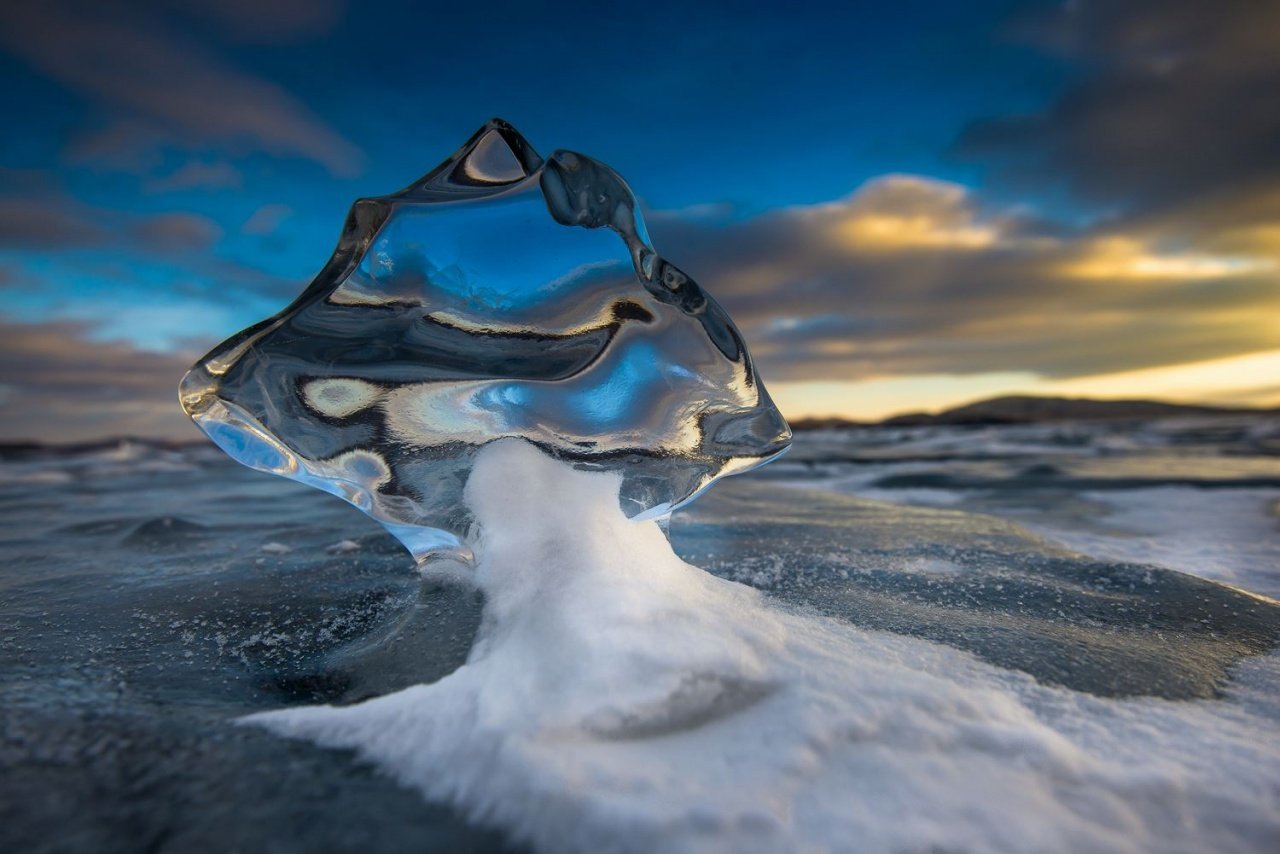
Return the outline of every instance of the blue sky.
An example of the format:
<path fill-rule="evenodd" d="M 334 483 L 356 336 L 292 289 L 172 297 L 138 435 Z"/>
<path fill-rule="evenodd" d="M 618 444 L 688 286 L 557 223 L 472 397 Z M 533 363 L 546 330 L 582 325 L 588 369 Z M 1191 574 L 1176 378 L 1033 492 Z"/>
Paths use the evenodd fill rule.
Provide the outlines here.
<path fill-rule="evenodd" d="M 182 366 L 203 347 L 282 307 L 324 263 L 352 199 L 399 189 L 446 157 L 491 115 L 509 119 L 543 153 L 562 147 L 586 152 L 619 170 L 646 204 L 658 249 L 698 277 L 736 316 L 787 413 L 873 416 L 1011 390 L 1129 393 L 1142 393 L 1266 403 L 1280 398 L 1280 375 L 1239 378 L 1241 357 L 1256 371 L 1280 344 L 1280 329 L 1262 319 L 1277 303 L 1279 119 L 1267 117 L 1265 91 L 1280 80 L 1277 14 L 1259 4 L 1033 2 L 765 4 L 481 4 L 282 2 L 87 3 L 58 0 L 0 12 L 0 108 L 19 121 L 0 140 L 0 284 L 4 290 L 0 436 L 78 438 L 122 432 L 184 436 L 169 395 Z M 1183 366 L 1200 379 L 1178 385 Z"/>

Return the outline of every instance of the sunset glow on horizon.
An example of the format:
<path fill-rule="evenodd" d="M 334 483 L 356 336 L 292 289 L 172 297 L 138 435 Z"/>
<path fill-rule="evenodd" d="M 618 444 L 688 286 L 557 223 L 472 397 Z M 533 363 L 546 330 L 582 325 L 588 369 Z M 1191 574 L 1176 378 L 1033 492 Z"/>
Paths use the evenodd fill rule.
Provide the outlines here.
<path fill-rule="evenodd" d="M 1084 397 L 1108 400 L 1150 399 L 1233 408 L 1280 408 L 1280 349 L 1257 354 L 1059 381 L 1042 380 L 1030 374 L 994 373 L 971 376 L 942 375 L 848 381 L 771 384 L 770 390 L 781 410 L 791 418 L 834 417 L 858 421 L 873 421 L 913 411 L 935 412 L 987 398 L 1008 395 Z"/>

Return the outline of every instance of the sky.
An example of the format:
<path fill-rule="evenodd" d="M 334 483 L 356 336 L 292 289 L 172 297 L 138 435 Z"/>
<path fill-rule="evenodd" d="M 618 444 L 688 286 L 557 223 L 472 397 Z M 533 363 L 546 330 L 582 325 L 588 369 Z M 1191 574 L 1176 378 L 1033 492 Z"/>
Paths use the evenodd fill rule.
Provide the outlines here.
<path fill-rule="evenodd" d="M 564 147 L 613 165 L 641 198 L 655 246 L 721 301 L 742 329 L 767 385 L 788 418 L 829 414 L 868 419 L 1010 393 L 1173 399 L 1235 405 L 1280 405 L 1280 2 L 1265 0 L 1109 2 L 687 3 L 345 3 L 340 0 L 171 0 L 167 3 L 45 0 L 0 10 L 0 108 L 9 121 L 0 146 L 0 440 L 72 441 L 119 435 L 196 438 L 175 400 L 179 377 L 212 344 L 285 306 L 326 262 L 352 200 L 397 191 L 444 159 L 492 115 L 510 120 L 543 154 Z"/>

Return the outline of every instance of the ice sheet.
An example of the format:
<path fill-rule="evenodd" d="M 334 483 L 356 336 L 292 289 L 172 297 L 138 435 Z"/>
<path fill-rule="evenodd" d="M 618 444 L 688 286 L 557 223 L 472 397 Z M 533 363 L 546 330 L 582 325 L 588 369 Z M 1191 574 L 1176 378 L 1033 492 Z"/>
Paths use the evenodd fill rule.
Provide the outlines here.
<path fill-rule="evenodd" d="M 1108 508 L 1101 520 L 1106 527 L 1096 530 L 1075 530 L 1053 525 L 1030 523 L 1026 526 L 1071 548 L 1102 559 L 1159 565 L 1274 597 L 1280 597 L 1280 490 L 1255 489 L 1209 492 L 1192 488 L 1165 487 L 1114 492 L 1086 492 L 1083 497 Z"/>
<path fill-rule="evenodd" d="M 352 750 L 403 783 L 547 851 L 1050 850 L 1274 850 L 1280 839 L 1280 660 L 1272 656 L 1243 663 L 1230 697 L 1213 701 L 1111 700 L 1038 684 L 1025 674 L 994 667 L 952 648 L 782 609 L 745 587 L 710 576 L 676 558 L 656 523 L 631 523 L 617 510 L 617 476 L 575 470 L 520 442 L 500 442 L 484 449 L 465 492 L 481 527 L 475 581 L 488 598 L 482 631 L 466 666 L 440 680 L 352 706 L 292 708 L 250 716 L 247 721 L 285 735 Z"/>

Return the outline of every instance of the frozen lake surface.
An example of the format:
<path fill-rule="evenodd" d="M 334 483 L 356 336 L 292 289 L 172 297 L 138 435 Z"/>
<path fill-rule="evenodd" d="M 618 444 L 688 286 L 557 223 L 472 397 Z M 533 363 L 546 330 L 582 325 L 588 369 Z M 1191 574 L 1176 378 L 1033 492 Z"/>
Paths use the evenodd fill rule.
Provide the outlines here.
<path fill-rule="evenodd" d="M 518 773 L 550 781 L 541 792 L 543 823 L 483 797 L 424 798 L 432 786 L 336 730 L 310 737 L 362 751 L 333 750 L 233 723 L 248 714 L 327 703 L 344 705 L 442 679 L 464 664 L 480 622 L 480 594 L 451 584 L 421 585 L 405 552 L 365 516 L 329 496 L 237 467 L 212 447 L 168 450 L 138 444 L 72 453 L 12 452 L 0 465 L 4 563 L 0 579 L 0 848 L 25 851 L 198 850 L 508 849 L 526 844 L 684 850 L 785 850 L 797 841 L 832 850 L 1017 850 L 1037 838 L 1056 848 L 1274 850 L 1280 841 L 1280 607 L 1280 477 L 1280 422 L 1243 418 L 1121 424 L 843 430 L 801 434 L 789 456 L 758 473 L 722 482 L 670 524 L 672 543 L 682 559 L 757 590 L 788 640 L 769 659 L 794 685 L 706 726 L 526 755 Z M 493 796 L 500 799 L 517 766 L 496 762 Z M 741 772 L 717 779 L 707 766 L 729 755 Z M 714 795 L 715 786 L 736 790 L 754 806 Z M 651 793 L 679 790 L 678 804 Z"/>

